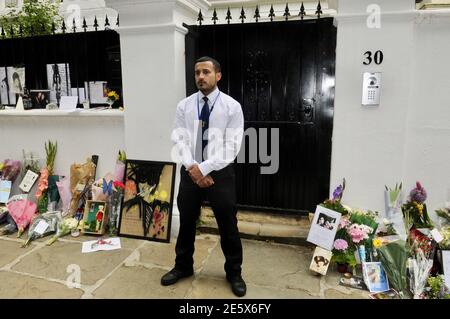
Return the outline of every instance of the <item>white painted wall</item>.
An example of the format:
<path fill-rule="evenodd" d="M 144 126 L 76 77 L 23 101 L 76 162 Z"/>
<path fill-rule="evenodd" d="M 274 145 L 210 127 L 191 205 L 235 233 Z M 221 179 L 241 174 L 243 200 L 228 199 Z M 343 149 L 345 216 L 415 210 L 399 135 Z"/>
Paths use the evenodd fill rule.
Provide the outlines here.
<path fill-rule="evenodd" d="M 331 178 L 331 188 L 340 183 L 344 176 L 347 180 L 347 187 L 344 197 L 345 202 L 360 208 L 383 210 L 383 193 L 384 185 L 394 186 L 397 181 L 403 181 L 405 193 L 412 189 L 416 180 L 421 181 L 429 194 L 427 202 L 430 213 L 434 217 L 434 210 L 444 205 L 449 196 L 450 178 L 450 99 L 445 93 L 448 89 L 448 57 L 450 46 L 448 41 L 450 22 L 447 10 L 440 19 L 429 19 L 431 12 L 412 12 L 414 1 L 404 1 L 338 0 L 338 29 L 336 72 L 336 89 Z M 381 103 L 377 108 L 361 107 L 362 83 L 363 71 L 382 72 L 382 84 Z M 374 3 L 379 4 L 382 10 L 382 29 L 370 29 L 366 27 L 366 7 Z M 382 65 L 363 66 L 363 53 L 368 50 L 383 50 L 385 59 Z"/>
<path fill-rule="evenodd" d="M 100 155 L 97 170 L 97 178 L 104 176 L 109 172 L 114 172 L 118 151 L 125 148 L 123 117 L 117 110 L 111 110 L 109 115 L 64 115 L 54 116 L 52 111 L 48 111 L 48 115 L 31 115 L 31 112 L 37 113 L 37 111 L 22 111 L 24 115 L 17 115 L 18 112 L 0 111 L 0 137 L 2 141 L 0 151 L 0 160 L 11 159 L 23 160 L 22 150 L 39 154 L 42 159 L 41 166 L 45 165 L 45 143 L 49 140 L 58 141 L 58 149 L 55 162 L 55 174 L 69 176 L 71 163 L 83 163 L 93 155 Z M 20 182 L 16 180 L 14 187 L 15 190 Z"/>

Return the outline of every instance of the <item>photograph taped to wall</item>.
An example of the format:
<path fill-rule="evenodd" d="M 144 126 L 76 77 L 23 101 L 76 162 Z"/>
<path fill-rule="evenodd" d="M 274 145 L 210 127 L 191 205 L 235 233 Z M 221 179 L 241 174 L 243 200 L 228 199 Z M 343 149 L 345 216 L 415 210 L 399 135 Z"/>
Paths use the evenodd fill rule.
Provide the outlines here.
<path fill-rule="evenodd" d="M 332 250 L 335 237 L 340 220 L 341 214 L 337 212 L 318 205 L 315 212 L 314 216 L 307 239 L 307 241 L 328 250 Z"/>
<path fill-rule="evenodd" d="M 119 236 L 135 238 L 170 243 L 170 234 L 173 202 L 176 167 L 176 163 L 166 162 L 160 162 L 133 160 L 127 160 L 125 171 L 125 192 L 121 208 L 118 233 Z"/>
<path fill-rule="evenodd" d="M 57 92 L 60 91 L 60 96 L 71 96 L 70 68 L 68 63 L 58 63 L 56 64 L 47 64 L 47 76 L 48 88 L 50 91 L 50 102 L 56 103 L 58 99 Z"/>
<path fill-rule="evenodd" d="M 11 103 L 8 95 L 9 91 L 9 87 L 7 73 L 7 68 L 5 67 L 0 67 L 0 104 L 7 105 L 12 104 L 14 103 Z M 15 103 L 15 98 L 14 101 Z"/>

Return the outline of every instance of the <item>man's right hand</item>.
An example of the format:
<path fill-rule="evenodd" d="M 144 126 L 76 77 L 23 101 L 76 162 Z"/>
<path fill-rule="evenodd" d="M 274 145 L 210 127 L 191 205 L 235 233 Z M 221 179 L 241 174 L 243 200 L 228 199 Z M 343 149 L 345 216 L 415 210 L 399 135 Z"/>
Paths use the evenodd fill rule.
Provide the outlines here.
<path fill-rule="evenodd" d="M 200 188 L 206 188 L 212 186 L 214 183 L 214 181 L 210 175 L 208 175 L 206 176 L 200 180 L 197 184 Z"/>

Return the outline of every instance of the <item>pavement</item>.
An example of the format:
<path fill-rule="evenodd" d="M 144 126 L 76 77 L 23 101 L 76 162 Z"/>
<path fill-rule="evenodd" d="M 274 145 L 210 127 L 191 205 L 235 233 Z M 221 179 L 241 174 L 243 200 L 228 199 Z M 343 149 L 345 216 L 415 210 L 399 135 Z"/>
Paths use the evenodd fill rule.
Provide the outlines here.
<path fill-rule="evenodd" d="M 224 258 L 221 250 L 219 237 L 212 234 L 199 234 L 196 239 L 196 249 L 194 257 L 195 275 L 181 280 L 175 285 L 164 287 L 160 285 L 160 277 L 173 267 L 175 255 L 175 239 L 170 243 L 162 243 L 126 238 L 121 238 L 122 249 L 118 250 L 89 253 L 85 254 L 81 253 L 82 242 L 99 238 L 90 236 L 64 237 L 48 247 L 45 243 L 50 237 L 39 239 L 26 248 L 20 248 L 24 240 L 11 236 L 0 236 L 0 299 L 11 298 L 29 298 L 106 299 L 121 298 L 154 299 L 158 298 L 171 299 L 236 299 L 226 281 L 223 266 Z M 308 246 L 290 245 L 264 241 L 243 239 L 244 258 L 242 275 L 247 284 L 246 299 L 367 299 L 369 292 L 337 285 L 340 277 L 333 266 L 329 268 L 327 276 L 316 275 L 309 270 L 313 248 Z"/>

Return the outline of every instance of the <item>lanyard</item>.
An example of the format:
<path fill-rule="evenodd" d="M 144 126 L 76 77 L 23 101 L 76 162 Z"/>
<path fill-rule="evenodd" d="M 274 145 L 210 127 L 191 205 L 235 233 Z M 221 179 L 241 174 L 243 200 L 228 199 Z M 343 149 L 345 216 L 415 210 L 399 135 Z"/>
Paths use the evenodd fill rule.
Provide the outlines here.
<path fill-rule="evenodd" d="M 198 92 L 197 97 L 197 104 L 198 118 L 200 121 L 200 106 L 199 108 L 200 102 L 200 97 Z M 211 109 L 209 113 L 211 114 L 214 108 L 215 104 L 217 101 L 220 95 L 220 90 L 212 105 Z"/>

